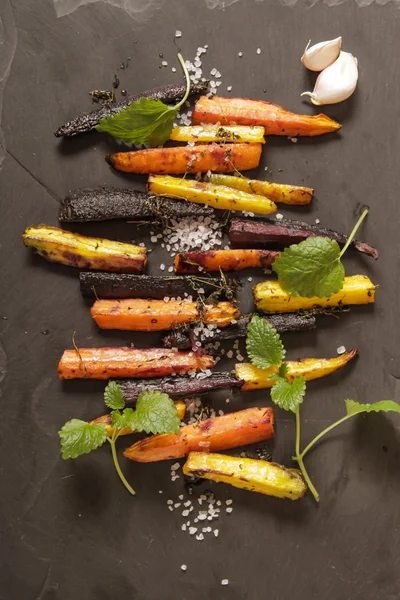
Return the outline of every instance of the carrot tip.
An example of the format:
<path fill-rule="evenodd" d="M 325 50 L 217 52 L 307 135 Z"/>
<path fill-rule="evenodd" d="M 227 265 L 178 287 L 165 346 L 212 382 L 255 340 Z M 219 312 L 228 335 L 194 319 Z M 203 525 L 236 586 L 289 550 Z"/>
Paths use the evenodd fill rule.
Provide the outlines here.
<path fill-rule="evenodd" d="M 106 162 L 112 166 L 114 166 L 114 159 L 112 154 L 108 154 L 104 156 L 106 157 L 105 158 Z"/>

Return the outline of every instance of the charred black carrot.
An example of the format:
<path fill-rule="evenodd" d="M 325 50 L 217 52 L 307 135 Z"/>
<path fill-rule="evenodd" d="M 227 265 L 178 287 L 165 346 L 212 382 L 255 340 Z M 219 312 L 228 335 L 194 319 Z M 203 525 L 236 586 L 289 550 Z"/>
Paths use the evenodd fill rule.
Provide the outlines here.
<path fill-rule="evenodd" d="M 347 240 L 347 236 L 334 230 L 328 229 L 303 222 L 285 219 L 277 220 L 269 218 L 264 218 L 263 220 L 241 219 L 232 219 L 229 231 L 229 238 L 232 243 L 242 247 L 244 246 L 278 248 L 283 248 L 292 244 L 296 244 L 310 237 L 320 236 L 329 238 L 336 241 L 343 246 Z M 372 257 L 376 260 L 378 257 L 378 251 L 371 246 L 363 242 L 354 239 L 351 244 L 359 251 Z"/>
<path fill-rule="evenodd" d="M 146 275 L 118 274 L 102 272 L 81 272 L 79 275 L 81 292 L 83 296 L 110 299 L 137 298 L 159 299 L 180 297 L 184 298 L 186 294 L 193 297 L 197 297 L 199 288 L 203 295 L 207 296 L 219 290 L 223 291 L 225 285 L 220 278 L 201 278 L 197 282 L 196 278 L 179 276 L 173 276 L 161 277 Z"/>
<path fill-rule="evenodd" d="M 84 113 L 61 126 L 55 133 L 55 137 L 70 137 L 82 133 L 88 132 L 97 126 L 102 119 L 117 114 L 134 102 L 138 102 L 142 98 L 150 98 L 163 101 L 165 103 L 174 103 L 183 98 L 186 90 L 186 85 L 182 84 L 171 84 L 165 86 L 157 87 L 128 97 L 122 101 L 103 106 L 88 113 Z M 208 87 L 207 83 L 191 84 L 190 94 L 194 95 L 207 92 Z"/>
<path fill-rule="evenodd" d="M 95 189 L 85 189 L 72 191 L 61 203 L 59 211 L 59 222 L 84 222 L 101 221 L 117 219 L 134 220 L 162 220 L 173 218 L 207 216 L 213 217 L 215 213 L 211 207 L 192 203 L 186 201 L 167 198 L 129 189 L 107 188 L 99 188 Z"/>
<path fill-rule="evenodd" d="M 316 328 L 316 317 L 311 314 L 303 314 L 289 313 L 281 315 L 270 315 L 264 318 L 280 333 L 291 332 L 303 332 L 312 330 Z M 252 316 L 253 315 L 245 315 L 237 320 L 235 324 L 230 325 L 222 330 L 217 329 L 213 333 L 212 342 L 244 338 L 247 336 L 247 328 Z M 172 331 L 163 338 L 163 345 L 168 348 L 188 349 L 192 347 L 193 343 L 197 339 L 192 328 L 186 329 L 177 329 Z"/>

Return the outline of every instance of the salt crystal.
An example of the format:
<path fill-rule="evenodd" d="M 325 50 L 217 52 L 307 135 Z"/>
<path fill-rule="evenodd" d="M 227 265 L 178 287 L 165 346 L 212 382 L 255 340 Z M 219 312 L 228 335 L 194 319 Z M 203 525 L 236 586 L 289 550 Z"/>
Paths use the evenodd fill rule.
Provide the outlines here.
<path fill-rule="evenodd" d="M 320 219 L 316 218 L 318 219 L 315 219 L 315 223 L 318 224 L 320 223 Z"/>
<path fill-rule="evenodd" d="M 225 500 L 227 501 L 225 502 L 227 506 L 232 505 L 233 501 L 232 499 L 227 499 L 229 500 Z"/>
<path fill-rule="evenodd" d="M 241 53 L 240 51 L 238 54 L 239 57 L 242 57 L 243 55 L 242 51 Z"/>
<path fill-rule="evenodd" d="M 257 48 L 257 54 L 261 54 L 261 48 Z"/>
<path fill-rule="evenodd" d="M 218 537 L 219 533 L 219 530 L 217 529 L 215 529 L 214 532 L 213 531 L 215 537 Z"/>
<path fill-rule="evenodd" d="M 221 580 L 221 585 L 224 585 L 225 586 L 229 584 L 229 580 L 228 579 L 225 579 Z"/>
<path fill-rule="evenodd" d="M 279 213 L 276 214 L 276 218 L 277 220 L 281 220 L 283 219 L 283 215 Z"/>
<path fill-rule="evenodd" d="M 172 72 L 176 73 L 174 72 L 176 72 L 176 67 L 172 67 Z"/>
<path fill-rule="evenodd" d="M 183 564 L 181 566 L 181 570 L 184 571 L 188 570 L 187 569 L 187 565 Z"/>
<path fill-rule="evenodd" d="M 340 355 L 345 353 L 346 351 L 345 345 L 344 347 L 343 345 L 337 348 L 337 353 Z"/>
<path fill-rule="evenodd" d="M 160 265 L 160 270 L 164 271 L 165 270 L 165 266 L 162 262 Z"/>
<path fill-rule="evenodd" d="M 178 38 L 182 36 L 182 32 L 180 30 L 176 30 L 175 35 L 176 38 Z"/>
<path fill-rule="evenodd" d="M 190 527 L 189 529 L 189 533 L 190 535 L 194 535 L 197 532 L 198 528 L 196 527 Z"/>
<path fill-rule="evenodd" d="M 162 61 L 161 65 L 162 63 L 162 67 L 163 65 L 164 67 L 168 66 L 168 62 L 166 61 Z"/>

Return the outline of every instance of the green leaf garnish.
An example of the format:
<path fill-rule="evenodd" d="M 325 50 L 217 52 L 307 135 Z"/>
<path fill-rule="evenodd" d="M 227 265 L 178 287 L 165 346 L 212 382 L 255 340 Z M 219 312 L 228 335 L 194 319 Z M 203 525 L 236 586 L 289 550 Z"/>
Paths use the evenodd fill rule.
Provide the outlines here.
<path fill-rule="evenodd" d="M 61 443 L 62 459 L 76 458 L 84 454 L 87 454 L 104 444 L 107 438 L 107 430 L 104 424 L 91 424 L 79 419 L 72 419 L 66 423 L 59 432 Z"/>
<path fill-rule="evenodd" d="M 266 369 L 274 365 L 279 365 L 285 357 L 285 349 L 278 333 L 266 320 L 254 314 L 248 327 L 248 332 L 246 340 L 246 348 L 248 356 L 252 364 L 261 369 Z"/>
<path fill-rule="evenodd" d="M 280 286 L 289 294 L 293 296 L 314 297 L 328 297 L 340 291 L 343 287 L 345 272 L 344 267 L 340 260 L 352 241 L 361 223 L 368 213 L 367 208 L 358 220 L 341 251 L 337 242 L 325 237 L 310 237 L 298 244 L 292 245 L 284 250 L 274 261 L 272 268 L 277 274 Z"/>
<path fill-rule="evenodd" d="M 336 241 L 323 237 L 310 237 L 304 241 L 285 249 L 275 260 L 272 266 L 273 270 L 277 273 L 280 285 L 287 293 L 294 296 L 313 297 L 326 297 L 338 292 L 343 286 L 345 271 L 340 259 L 340 247 Z"/>
<path fill-rule="evenodd" d="M 274 403 L 282 409 L 296 413 L 303 400 L 306 390 L 306 384 L 304 376 L 296 376 L 291 383 L 285 378 L 281 377 L 273 384 L 271 391 L 271 397 Z"/>
<path fill-rule="evenodd" d="M 134 416 L 134 412 L 132 408 L 126 408 L 121 412 L 117 410 L 112 411 L 111 414 L 112 420 L 111 424 L 113 429 L 120 430 L 124 429 L 127 425 L 132 426 Z M 131 428 L 134 429 L 134 427 Z"/>
<path fill-rule="evenodd" d="M 400 405 L 395 402 L 391 400 L 385 400 L 370 404 L 362 404 L 357 402 L 353 400 L 345 400 L 347 416 L 351 417 L 357 414 L 365 412 L 367 413 L 374 412 L 391 412 L 391 411 L 400 413 Z"/>
<path fill-rule="evenodd" d="M 142 98 L 137 102 L 132 103 L 126 108 L 115 114 L 102 119 L 96 127 L 98 131 L 108 133 L 114 137 L 123 141 L 136 144 L 143 144 L 153 146 L 159 146 L 169 139 L 173 126 L 173 122 L 177 116 L 179 108 L 185 103 L 189 95 L 190 89 L 190 78 L 183 58 L 180 53 L 177 56 L 180 63 L 186 79 L 186 91 L 184 96 L 180 102 L 174 107 L 170 107 L 161 101 L 150 98 Z"/>
<path fill-rule="evenodd" d="M 110 381 L 107 385 L 104 392 L 104 401 L 106 406 L 111 409 L 123 409 L 125 405 L 125 402 L 123 398 L 123 394 L 121 389 L 119 385 L 114 381 Z"/>
<path fill-rule="evenodd" d="M 180 420 L 174 403 L 168 395 L 157 391 L 145 391 L 140 394 L 137 401 L 134 419 L 135 429 L 149 433 L 179 433 L 180 427 Z"/>

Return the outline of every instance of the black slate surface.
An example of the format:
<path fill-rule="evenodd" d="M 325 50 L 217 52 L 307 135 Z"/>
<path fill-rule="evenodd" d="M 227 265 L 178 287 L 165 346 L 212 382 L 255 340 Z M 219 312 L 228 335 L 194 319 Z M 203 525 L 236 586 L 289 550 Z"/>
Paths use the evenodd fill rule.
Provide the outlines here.
<path fill-rule="evenodd" d="M 364 203 L 372 209 L 361 235 L 380 250 L 379 263 L 349 251 L 345 260 L 347 273 L 366 272 L 379 286 L 376 306 L 355 308 L 338 319 L 322 319 L 317 332 L 285 337 L 289 356 L 335 356 L 338 345 L 360 348 L 358 361 L 335 376 L 310 384 L 303 412 L 305 441 L 343 414 L 345 397 L 368 402 L 399 397 L 400 357 L 398 346 L 399 278 L 398 209 L 399 14 L 396 2 L 360 7 L 361 2 L 329 3 L 236 1 L 222 11 L 218 1 L 153 0 L 139 4 L 133 0 L 88 3 L 57 0 L 1 0 L 0 92 L 3 96 L 1 120 L 6 144 L 0 182 L 1 213 L 0 380 L 2 417 L 1 438 L 1 550 L 0 597 L 5 600 L 101 600 L 121 598 L 198 600 L 202 599 L 395 600 L 399 597 L 399 419 L 378 415 L 360 417 L 342 427 L 307 458 L 307 465 L 322 498 L 318 507 L 310 496 L 296 504 L 214 485 L 219 500 L 234 499 L 233 512 L 218 519 L 219 537 L 197 541 L 182 531 L 180 511 L 168 512 L 166 500 L 184 492 L 182 478 L 172 484 L 169 464 L 140 465 L 122 461 L 124 470 L 139 492 L 132 499 L 118 481 L 106 448 L 72 462 L 60 459 L 57 431 L 69 417 L 92 418 L 102 412 L 101 383 L 57 381 L 56 364 L 75 330 L 79 346 L 123 343 L 156 344 L 160 336 L 97 331 L 79 291 L 76 271 L 47 263 L 23 247 L 20 236 L 25 226 L 43 222 L 57 226 L 58 201 L 72 188 L 106 185 L 144 187 L 143 180 L 110 171 L 102 156 L 117 145 L 96 133 L 62 144 L 52 133 L 63 122 L 90 108 L 89 89 L 109 87 L 119 65 L 130 55 L 129 69 L 118 71 L 122 88 L 131 93 L 180 78 L 171 72 L 176 50 L 172 39 L 177 28 L 184 32 L 179 44 L 186 58 L 193 59 L 197 46 L 210 45 L 202 66 L 209 71 L 214 66 L 224 74 L 221 95 L 232 84 L 232 94 L 271 100 L 295 111 L 316 112 L 298 95 L 313 84 L 314 76 L 303 69 L 299 60 L 309 37 L 316 41 L 343 35 L 345 48 L 360 59 L 360 83 L 354 97 L 325 111 L 345 125 L 339 134 L 308 140 L 268 139 L 258 174 L 283 182 L 312 185 L 317 193 L 310 210 L 280 211 L 290 218 L 297 216 L 348 232 Z M 277 409 L 277 430 L 273 459 L 290 465 L 294 441 L 294 420 Z M 102 223 L 70 229 L 128 240 L 139 236 L 132 224 Z M 227 406 L 224 393 L 211 398 L 217 410 L 270 403 L 267 392 L 234 397 Z M 150 272 L 156 274 L 164 255 L 157 249 L 150 255 Z M 243 313 L 251 308 L 250 283 L 241 296 Z M 169 67 L 158 69 L 162 52 Z M 196 495 L 211 486 L 202 485 Z"/>

